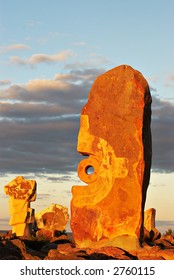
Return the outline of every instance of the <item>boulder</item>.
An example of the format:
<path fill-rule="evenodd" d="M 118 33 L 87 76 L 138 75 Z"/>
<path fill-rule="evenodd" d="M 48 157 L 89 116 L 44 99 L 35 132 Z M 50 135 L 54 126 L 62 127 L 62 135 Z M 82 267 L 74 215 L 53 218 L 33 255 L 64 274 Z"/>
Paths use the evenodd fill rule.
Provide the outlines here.
<path fill-rule="evenodd" d="M 44 231 L 49 238 L 55 235 L 56 235 L 56 231 L 62 231 L 66 230 L 66 227 L 69 220 L 68 208 L 58 204 L 51 204 L 49 207 L 37 213 L 36 214 L 35 216 L 36 222 L 38 229 L 42 229 L 41 233 L 38 232 L 39 235 L 44 235 Z"/>

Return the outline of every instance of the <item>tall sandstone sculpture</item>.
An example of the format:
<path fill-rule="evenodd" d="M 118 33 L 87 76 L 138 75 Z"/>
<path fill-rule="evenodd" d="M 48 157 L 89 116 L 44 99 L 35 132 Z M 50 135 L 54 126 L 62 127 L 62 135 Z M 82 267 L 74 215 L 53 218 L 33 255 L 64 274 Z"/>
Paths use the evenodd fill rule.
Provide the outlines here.
<path fill-rule="evenodd" d="M 149 184 L 151 163 L 151 131 L 150 127 L 151 117 L 151 97 L 148 84 L 141 73 L 126 65 L 122 65 L 111 70 L 98 77 L 95 81 L 89 94 L 88 101 L 82 109 L 78 139 L 77 151 L 86 157 L 78 164 L 78 176 L 86 185 L 72 187 L 71 215 L 71 225 L 76 245 L 82 248 L 87 247 L 96 248 L 104 246 L 116 246 L 125 249 L 135 249 L 139 247 L 143 239 L 143 230 L 144 208 L 146 197 L 146 192 Z M 94 169 L 90 173 L 90 167 Z"/>

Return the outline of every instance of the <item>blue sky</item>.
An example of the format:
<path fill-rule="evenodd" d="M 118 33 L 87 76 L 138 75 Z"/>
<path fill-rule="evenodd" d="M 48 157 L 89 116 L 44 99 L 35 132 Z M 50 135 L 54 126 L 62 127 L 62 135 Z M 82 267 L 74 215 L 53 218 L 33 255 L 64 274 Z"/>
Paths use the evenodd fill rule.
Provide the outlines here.
<path fill-rule="evenodd" d="M 77 135 L 79 127 L 79 116 L 81 109 L 86 101 L 91 85 L 97 76 L 112 68 L 122 64 L 128 64 L 142 73 L 150 85 L 153 102 L 152 134 L 153 138 L 153 159 L 151 181 L 149 188 L 146 206 L 157 208 L 157 219 L 174 220 L 174 204 L 172 198 L 174 194 L 173 186 L 174 166 L 174 59 L 173 51 L 174 41 L 173 29 L 174 23 L 173 11 L 174 7 L 174 0 L 148 0 L 144 1 L 132 0 L 110 0 L 66 1 L 52 0 L 46 1 L 0 0 L 0 102 L 0 125 L 1 129 L 0 144 L 0 203 L 4 209 L 3 214 L 0 210 L 0 219 L 3 219 L 3 228 L 8 222 L 8 198 L 4 195 L 3 186 L 19 175 L 36 180 L 38 184 L 38 200 L 31 206 L 38 211 L 48 206 L 51 202 L 63 204 L 68 206 L 71 198 L 71 186 L 78 181 L 76 170 L 80 157 L 76 152 Z"/>

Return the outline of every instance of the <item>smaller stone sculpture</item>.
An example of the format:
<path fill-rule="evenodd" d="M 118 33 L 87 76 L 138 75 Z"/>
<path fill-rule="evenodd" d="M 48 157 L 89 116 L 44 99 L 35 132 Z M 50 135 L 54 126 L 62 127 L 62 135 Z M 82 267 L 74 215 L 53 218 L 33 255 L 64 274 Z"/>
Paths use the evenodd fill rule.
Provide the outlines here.
<path fill-rule="evenodd" d="M 161 233 L 156 229 L 155 224 L 156 209 L 152 208 L 149 209 L 144 212 L 144 240 L 147 241 L 153 241 L 161 237 Z"/>
<path fill-rule="evenodd" d="M 155 229 L 155 222 L 156 210 L 157 209 L 151 208 L 147 210 L 146 210 L 144 214 L 144 227 L 149 231 L 151 231 L 154 227 Z"/>
<path fill-rule="evenodd" d="M 54 231 L 62 231 L 66 230 L 66 227 L 69 220 L 68 208 L 61 205 L 52 203 L 50 206 L 43 210 L 35 214 L 35 217 L 38 230 L 39 229 L 43 229 L 52 232 L 53 236 L 54 235 Z"/>
<path fill-rule="evenodd" d="M 36 181 L 34 180 L 25 180 L 23 176 L 18 176 L 8 184 L 4 187 L 5 194 L 10 196 L 9 200 L 10 216 L 10 221 L 9 223 L 12 227 L 12 233 L 17 235 L 15 236 L 30 236 L 32 233 L 32 225 L 34 224 L 35 220 L 34 213 L 34 209 L 30 208 L 30 202 L 35 201 L 36 197 Z"/>

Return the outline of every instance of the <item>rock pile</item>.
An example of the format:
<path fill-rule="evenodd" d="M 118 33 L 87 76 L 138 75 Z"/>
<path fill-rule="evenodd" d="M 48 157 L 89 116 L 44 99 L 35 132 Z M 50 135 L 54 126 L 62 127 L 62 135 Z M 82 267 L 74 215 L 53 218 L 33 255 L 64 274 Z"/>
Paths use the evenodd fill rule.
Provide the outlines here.
<path fill-rule="evenodd" d="M 112 259 L 121 260 L 174 260 L 174 237 L 165 235 L 158 239 L 152 242 L 147 241 L 143 243 L 143 247 L 137 250 L 133 251 L 128 251 L 121 249 L 117 247 L 108 246 L 95 249 L 85 248 L 82 249 L 75 247 L 75 245 L 71 234 L 62 234 L 58 237 L 53 237 L 49 239 L 40 238 L 32 239 L 27 239 L 16 237 L 15 238 L 9 233 L 1 237 L 0 246 L 0 260 L 108 260 Z"/>

